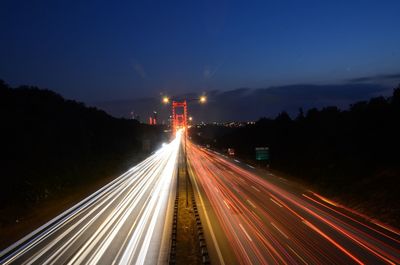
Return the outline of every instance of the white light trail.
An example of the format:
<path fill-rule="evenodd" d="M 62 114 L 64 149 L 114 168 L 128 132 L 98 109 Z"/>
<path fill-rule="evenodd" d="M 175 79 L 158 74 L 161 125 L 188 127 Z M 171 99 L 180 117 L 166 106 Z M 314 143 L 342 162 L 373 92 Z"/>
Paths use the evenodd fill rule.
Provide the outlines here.
<path fill-rule="evenodd" d="M 158 262 L 162 238 L 155 232 L 162 230 L 165 220 L 171 188 L 174 182 L 176 173 L 179 148 L 181 140 L 181 132 L 179 131 L 176 138 L 169 144 L 164 145 L 151 156 L 90 196 L 23 238 L 0 253 L 0 264 L 123 264 L 137 264 L 154 263 Z"/>

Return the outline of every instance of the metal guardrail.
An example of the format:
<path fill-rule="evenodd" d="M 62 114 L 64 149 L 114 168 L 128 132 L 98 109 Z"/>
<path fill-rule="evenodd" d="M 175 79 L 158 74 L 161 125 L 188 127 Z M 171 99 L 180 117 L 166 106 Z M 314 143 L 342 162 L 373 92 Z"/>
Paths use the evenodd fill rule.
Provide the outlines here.
<path fill-rule="evenodd" d="M 197 206 L 193 189 L 192 188 L 192 193 L 191 198 L 192 202 L 192 206 L 196 222 L 197 233 L 198 241 L 200 249 L 201 259 L 202 264 L 207 265 L 211 264 L 205 238 L 202 224 Z M 177 188 L 176 197 L 174 203 L 174 208 L 172 228 L 171 242 L 171 246 L 169 260 L 169 265 L 176 265 L 177 239 L 177 227 L 178 221 L 179 199 L 179 175 L 177 180 Z M 192 187 L 192 183 L 188 179 L 190 187 Z M 177 173 L 179 174 L 179 169 Z"/>
<path fill-rule="evenodd" d="M 197 207 L 194 194 L 194 190 L 191 197 L 194 213 L 196 219 L 196 223 L 198 239 L 201 253 L 202 259 L 202 263 L 207 265 L 210 264 L 210 260 L 208 252 L 204 235 L 203 227 L 202 226 L 200 216 Z M 189 180 L 189 182 L 191 186 L 191 182 Z"/>
<path fill-rule="evenodd" d="M 174 202 L 174 206 L 173 221 L 172 226 L 171 245 L 170 253 L 169 264 L 171 265 L 175 265 L 176 263 L 176 257 L 177 229 L 178 213 L 179 193 L 179 189 L 178 191 L 179 185 L 179 175 L 178 174 L 177 180 L 177 188 L 176 197 Z M 179 170 L 176 173 L 179 174 Z"/>

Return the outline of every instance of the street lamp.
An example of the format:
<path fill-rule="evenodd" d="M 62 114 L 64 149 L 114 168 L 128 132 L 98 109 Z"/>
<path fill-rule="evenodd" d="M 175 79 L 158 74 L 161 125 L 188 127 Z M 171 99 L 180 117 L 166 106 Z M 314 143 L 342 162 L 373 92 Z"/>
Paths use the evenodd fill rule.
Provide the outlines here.
<path fill-rule="evenodd" d="M 199 99 L 200 103 L 205 103 L 207 100 L 206 96 L 201 96 Z"/>
<path fill-rule="evenodd" d="M 207 97 L 205 96 L 201 96 L 198 98 L 183 99 L 179 98 L 172 98 L 172 101 L 187 101 L 185 102 L 197 101 L 203 104 L 207 102 Z M 170 98 L 166 96 L 165 95 L 162 99 L 162 101 L 165 105 L 166 104 L 170 103 L 171 98 Z"/>
<path fill-rule="evenodd" d="M 164 96 L 162 100 L 163 102 L 165 104 L 169 103 L 170 99 L 166 96 L 165 97 Z"/>

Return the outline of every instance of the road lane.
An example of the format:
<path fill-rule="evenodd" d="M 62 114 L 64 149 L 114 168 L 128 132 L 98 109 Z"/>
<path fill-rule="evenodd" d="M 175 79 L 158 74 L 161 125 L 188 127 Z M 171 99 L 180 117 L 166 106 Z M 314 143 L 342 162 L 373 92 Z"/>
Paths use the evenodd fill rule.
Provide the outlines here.
<path fill-rule="evenodd" d="M 189 161 L 197 182 L 202 188 L 203 196 L 207 197 L 212 207 L 212 211 L 216 218 L 213 222 L 217 222 L 224 232 L 226 239 L 219 239 L 219 245 L 229 244 L 234 251 L 237 264 L 380 264 L 400 264 L 400 235 L 396 229 L 370 222 L 360 215 L 317 194 L 295 186 L 286 180 L 272 175 L 263 178 L 257 175 L 254 170 L 242 163 L 228 159 L 214 152 L 200 148 L 192 144 L 188 144 Z"/>
<path fill-rule="evenodd" d="M 176 139 L 130 170 L 84 200 L 1 252 L 0 253 L 0 264 L 155 264 L 160 261 L 166 262 L 168 257 L 167 248 L 170 240 L 166 238 L 171 235 L 164 230 L 170 197 L 173 193 L 176 174 L 178 153 L 180 143 L 181 133 L 178 133 Z"/>

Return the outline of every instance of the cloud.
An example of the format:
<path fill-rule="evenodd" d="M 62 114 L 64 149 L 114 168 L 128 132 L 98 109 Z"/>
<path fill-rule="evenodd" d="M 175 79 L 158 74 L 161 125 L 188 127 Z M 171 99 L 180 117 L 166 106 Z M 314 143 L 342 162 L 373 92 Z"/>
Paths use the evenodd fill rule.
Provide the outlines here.
<path fill-rule="evenodd" d="M 203 72 L 204 78 L 206 79 L 210 79 L 211 77 L 211 72 L 209 68 L 207 67 L 206 67 Z"/>
<path fill-rule="evenodd" d="M 209 121 L 252 120 L 256 120 L 261 117 L 274 117 L 284 110 L 293 116 L 297 115 L 299 108 L 306 110 L 314 107 L 319 108 L 330 106 L 337 106 L 344 109 L 354 102 L 362 100 L 366 100 L 377 95 L 383 95 L 387 96 L 388 89 L 384 86 L 372 84 L 352 84 L 330 85 L 318 85 L 299 84 L 295 85 L 281 86 L 267 88 L 255 89 L 239 89 L 227 91 L 218 91 L 213 97 L 209 96 L 207 106 L 194 105 L 190 108 L 194 116 L 199 120 Z"/>
<path fill-rule="evenodd" d="M 400 80 L 400 73 L 396 73 L 398 74 L 388 74 L 371 76 L 367 76 L 350 79 L 348 81 L 352 83 L 360 83 L 373 82 L 377 82 L 395 80 Z"/>
<path fill-rule="evenodd" d="M 203 73 L 203 77 L 206 79 L 212 79 L 220 68 L 222 67 L 223 63 L 224 62 L 222 62 L 213 69 L 211 67 L 207 66 L 204 67 Z"/>
<path fill-rule="evenodd" d="M 140 63 L 135 63 L 134 65 L 134 69 L 137 74 L 143 79 L 146 79 L 147 77 L 147 75 L 143 67 Z"/>
<path fill-rule="evenodd" d="M 306 110 L 314 107 L 319 108 L 329 106 L 337 106 L 343 109 L 347 108 L 351 104 L 361 100 L 365 100 L 379 95 L 388 96 L 393 92 L 388 87 L 376 84 L 356 83 L 332 85 L 322 85 L 302 84 L 256 89 L 243 88 L 225 91 L 212 90 L 207 93 L 207 105 L 192 103 L 189 106 L 189 113 L 193 116 L 196 121 L 201 121 L 210 122 L 214 121 L 249 120 L 256 120 L 261 117 L 275 117 L 279 112 L 286 111 L 293 116 L 297 115 L 299 108 Z M 170 111 L 170 106 L 161 105 L 159 98 L 148 98 L 144 99 L 137 99 L 103 102 L 94 105 L 117 117 L 129 117 L 129 112 L 134 111 L 142 117 L 142 121 L 146 121 L 149 115 L 155 110 L 159 113 L 159 117 L 166 121 Z M 190 93 L 180 96 L 183 98 L 188 98 L 199 93 Z"/>

